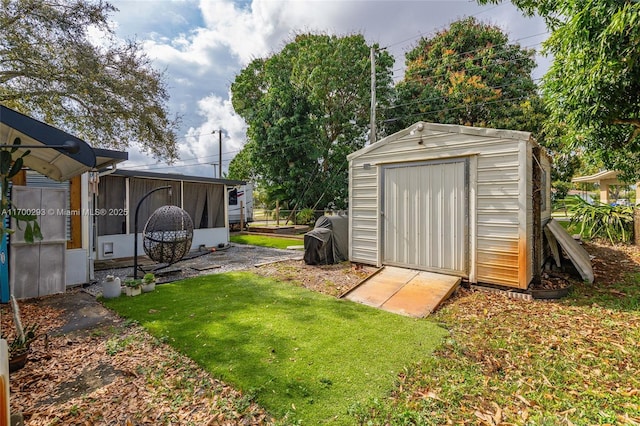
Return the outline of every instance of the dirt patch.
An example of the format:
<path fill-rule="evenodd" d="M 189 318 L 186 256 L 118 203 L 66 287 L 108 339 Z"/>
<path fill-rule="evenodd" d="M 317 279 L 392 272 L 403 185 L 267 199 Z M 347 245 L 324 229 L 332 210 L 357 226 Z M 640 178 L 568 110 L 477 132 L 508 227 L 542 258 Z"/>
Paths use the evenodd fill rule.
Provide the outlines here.
<path fill-rule="evenodd" d="M 593 256 L 592 261 L 592 266 L 594 270 L 595 279 L 595 283 L 603 283 L 621 281 L 627 274 L 640 272 L 640 247 L 633 245 L 613 245 L 606 241 L 600 242 L 584 243 L 585 248 L 589 254 Z"/>
<path fill-rule="evenodd" d="M 113 382 L 117 377 L 123 375 L 122 371 L 115 370 L 112 365 L 104 363 L 99 363 L 96 367 L 84 369 L 79 375 L 69 382 L 60 383 L 54 392 L 52 397 L 42 401 L 39 405 L 63 404 L 68 401 L 74 398 L 79 394 L 86 395 Z"/>
<path fill-rule="evenodd" d="M 252 270 L 254 272 L 260 275 L 283 281 L 287 281 L 314 291 L 337 297 L 355 286 L 377 269 L 369 266 L 352 266 L 349 262 L 333 265 L 306 265 L 303 260 L 290 260 L 259 266 Z"/>

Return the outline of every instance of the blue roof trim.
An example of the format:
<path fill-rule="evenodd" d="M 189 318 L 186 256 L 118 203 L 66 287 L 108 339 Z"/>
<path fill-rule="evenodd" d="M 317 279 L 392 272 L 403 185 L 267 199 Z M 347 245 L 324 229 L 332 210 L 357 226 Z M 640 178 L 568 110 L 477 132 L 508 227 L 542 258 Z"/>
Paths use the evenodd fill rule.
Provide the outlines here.
<path fill-rule="evenodd" d="M 93 148 L 95 153 L 96 157 L 102 157 L 120 160 L 128 160 L 128 152 L 99 148 Z"/>

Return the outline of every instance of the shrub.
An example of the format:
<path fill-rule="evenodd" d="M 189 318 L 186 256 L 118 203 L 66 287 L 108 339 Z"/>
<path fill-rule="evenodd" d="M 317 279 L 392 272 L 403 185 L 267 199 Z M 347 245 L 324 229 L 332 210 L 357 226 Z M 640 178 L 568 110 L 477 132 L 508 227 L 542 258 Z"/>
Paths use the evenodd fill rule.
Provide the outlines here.
<path fill-rule="evenodd" d="M 308 225 L 313 225 L 315 222 L 315 213 L 313 209 L 309 208 L 305 208 L 298 212 L 296 216 L 296 220 L 297 224 Z"/>
<path fill-rule="evenodd" d="M 580 228 L 580 234 L 587 238 L 608 238 L 612 243 L 621 242 L 629 242 L 633 234 L 633 206 L 614 206 L 598 202 L 590 204 L 579 197 L 570 197 L 564 200 L 568 210 L 572 213 L 571 224 Z"/>

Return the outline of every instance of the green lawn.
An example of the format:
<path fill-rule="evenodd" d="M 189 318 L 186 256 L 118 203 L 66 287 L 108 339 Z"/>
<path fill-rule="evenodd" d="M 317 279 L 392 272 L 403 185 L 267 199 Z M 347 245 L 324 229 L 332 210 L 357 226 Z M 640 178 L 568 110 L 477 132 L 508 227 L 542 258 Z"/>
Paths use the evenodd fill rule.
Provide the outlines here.
<path fill-rule="evenodd" d="M 349 410 L 388 397 L 401 374 L 409 366 L 428 360 L 447 332 L 429 320 L 416 320 L 388 313 L 243 272 L 211 275 L 158 286 L 155 292 L 135 297 L 124 297 L 103 301 L 106 305 L 125 317 L 139 321 L 149 332 L 187 355 L 217 377 L 254 396 L 258 402 L 284 423 L 289 424 L 299 421 L 306 425 L 331 424 L 353 424 L 355 420 Z"/>
<path fill-rule="evenodd" d="M 300 246 L 304 244 L 303 239 L 284 238 L 259 235 L 237 235 L 229 237 L 231 242 L 239 244 L 245 244 L 268 247 L 274 248 L 285 249 L 290 246 Z"/>
<path fill-rule="evenodd" d="M 446 324 L 452 334 L 431 358 L 409 370 L 401 378 L 392 397 L 359 406 L 351 411 L 361 425 L 504 425 L 543 426 L 570 425 L 640 425 L 640 349 L 640 257 L 630 255 L 638 251 L 620 246 L 595 252 L 594 267 L 599 274 L 594 284 L 576 281 L 574 291 L 567 298 L 552 302 L 515 300 L 496 294 L 469 292 L 437 312 L 433 318 Z M 608 274 L 600 267 L 606 263 L 610 265 L 608 270 L 617 269 L 628 273 Z M 591 253 L 596 245 L 588 244 L 586 248 Z"/>

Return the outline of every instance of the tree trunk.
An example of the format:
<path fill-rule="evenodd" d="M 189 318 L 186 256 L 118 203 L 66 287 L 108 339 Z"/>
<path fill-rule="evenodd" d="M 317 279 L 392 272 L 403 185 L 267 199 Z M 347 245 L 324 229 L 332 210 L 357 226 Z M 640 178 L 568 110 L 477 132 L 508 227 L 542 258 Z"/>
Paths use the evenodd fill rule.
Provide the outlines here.
<path fill-rule="evenodd" d="M 542 248 L 542 226 L 541 215 L 542 175 L 543 171 L 541 167 L 540 159 L 541 147 L 534 147 L 532 151 L 533 160 L 532 169 L 532 204 L 533 226 L 533 269 L 532 284 L 538 284 L 541 282 L 542 268 L 541 270 Z"/>
<path fill-rule="evenodd" d="M 640 205 L 636 205 L 636 206 L 634 210 L 634 239 L 635 245 L 640 245 Z"/>

